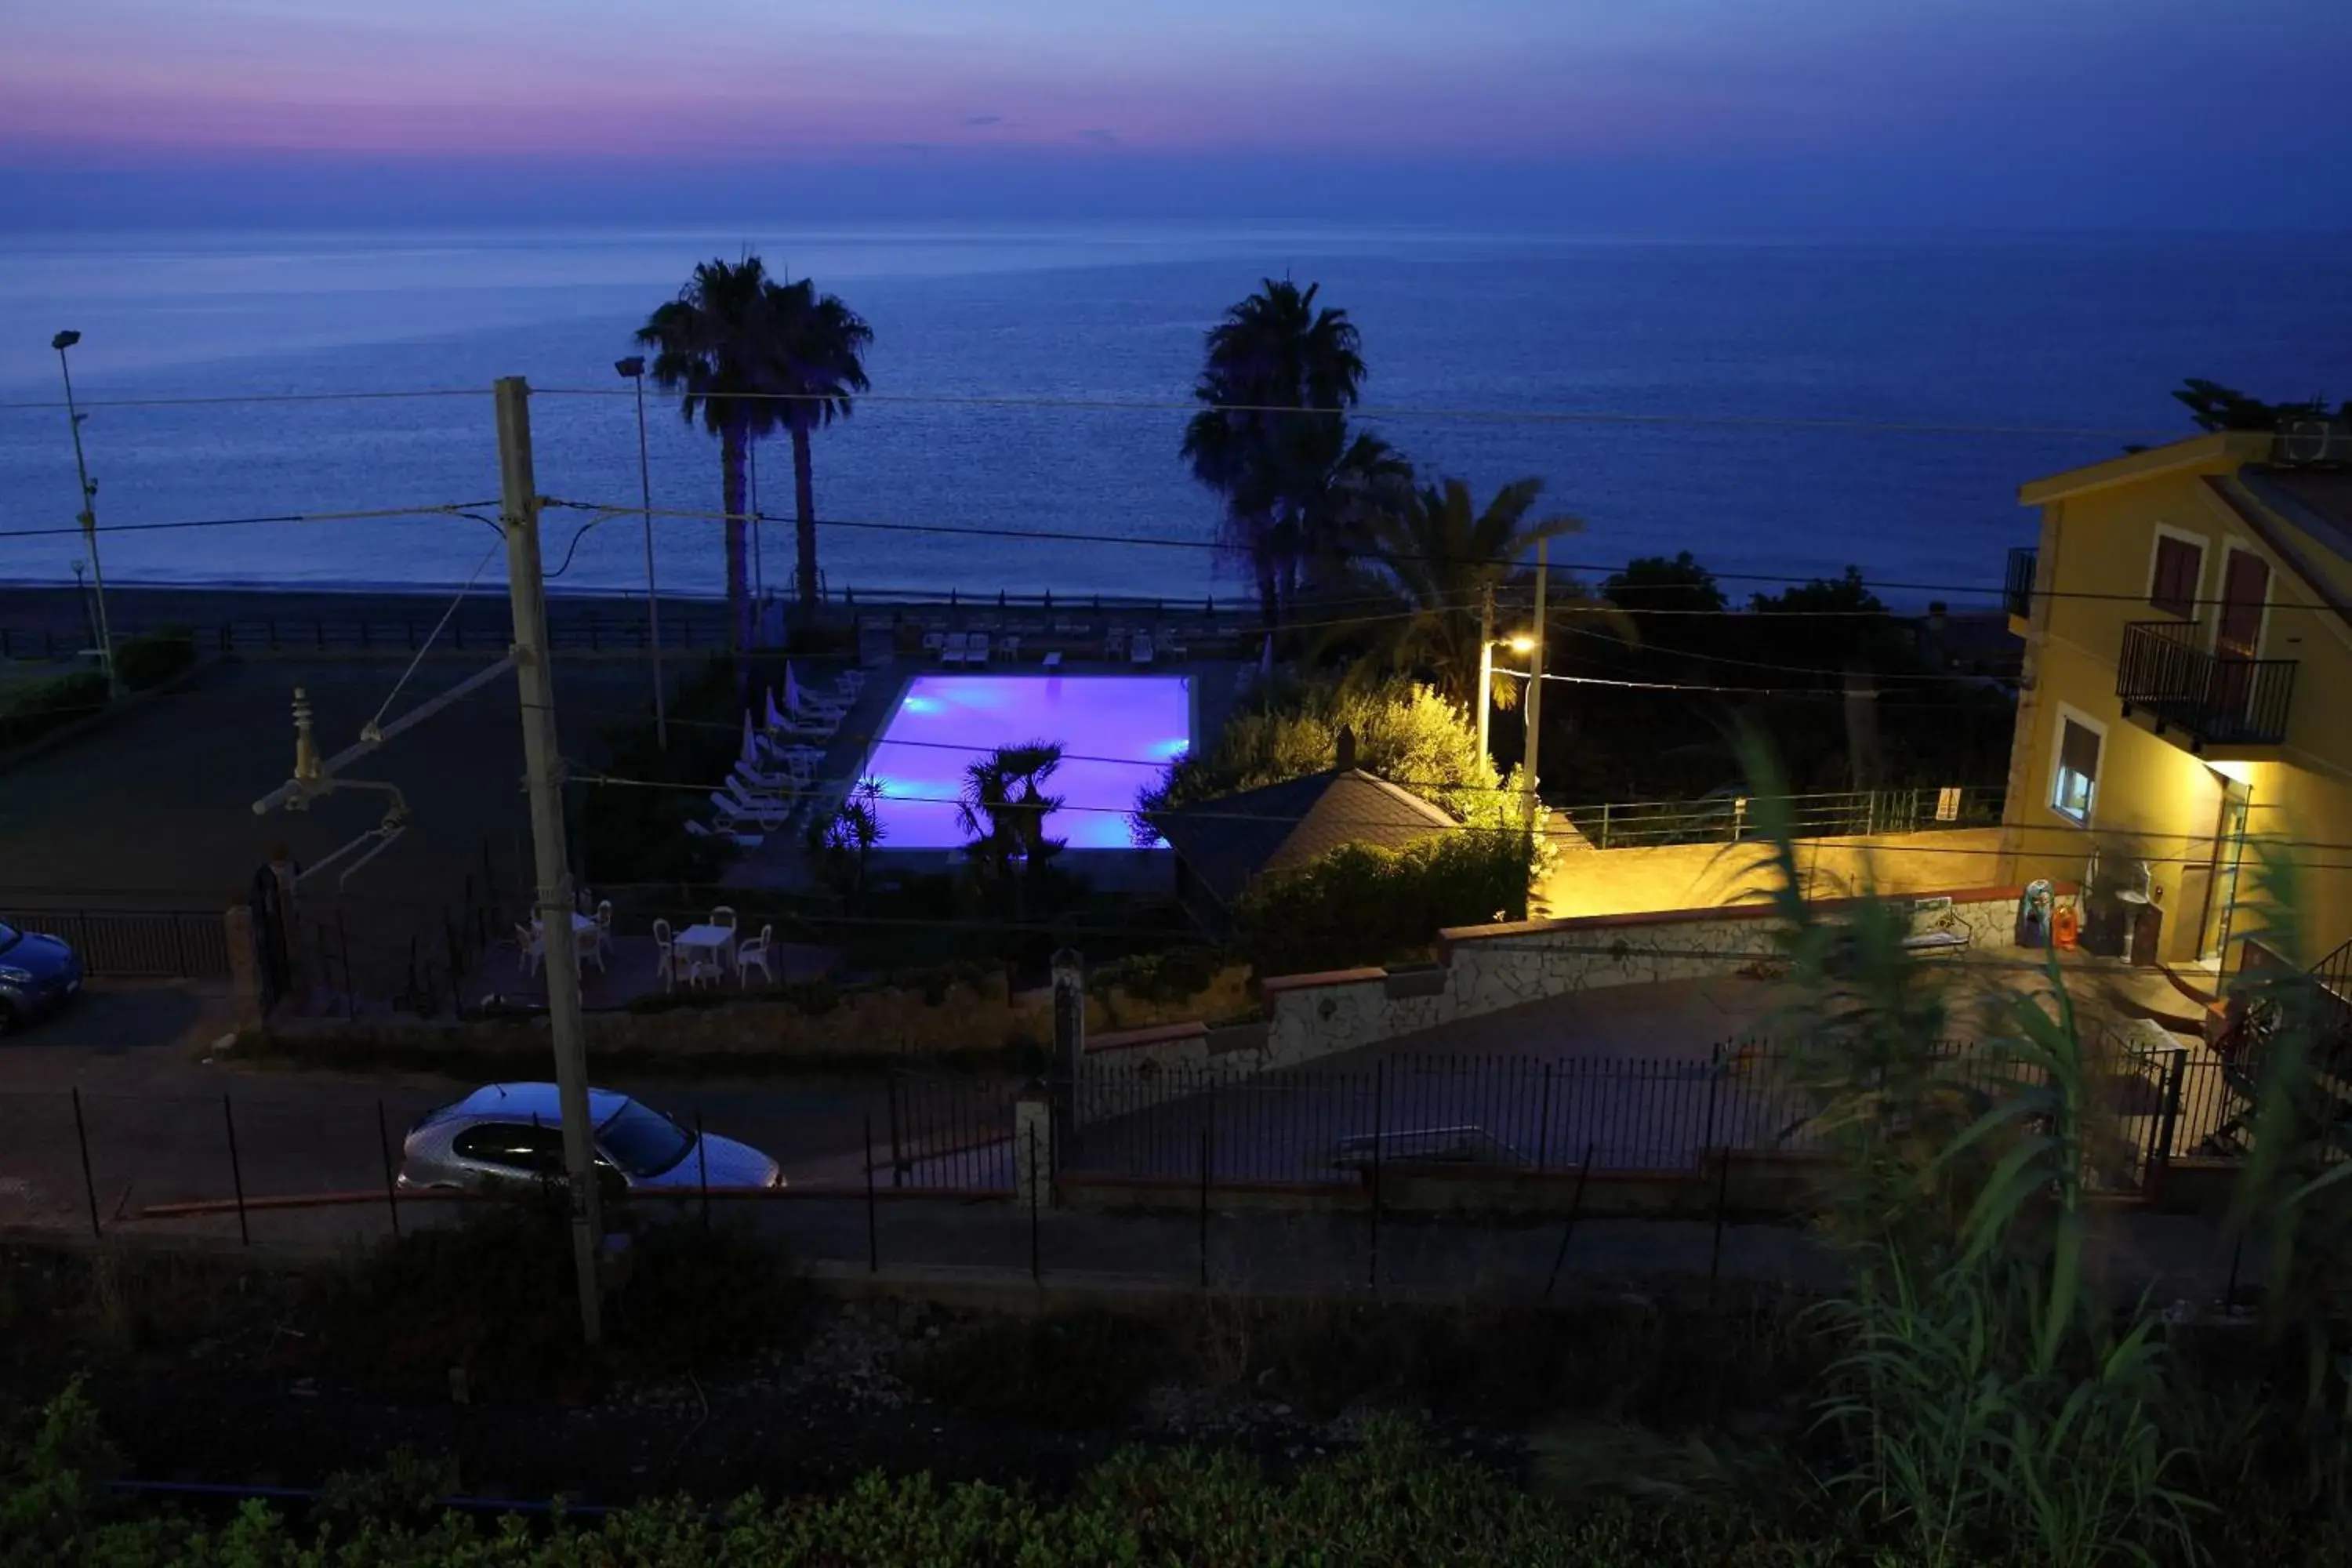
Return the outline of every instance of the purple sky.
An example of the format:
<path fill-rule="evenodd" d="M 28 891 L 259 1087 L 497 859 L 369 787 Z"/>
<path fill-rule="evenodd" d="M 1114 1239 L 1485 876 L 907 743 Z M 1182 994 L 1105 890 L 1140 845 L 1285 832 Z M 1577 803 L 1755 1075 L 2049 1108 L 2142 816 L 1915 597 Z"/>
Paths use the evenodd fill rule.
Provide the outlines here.
<path fill-rule="evenodd" d="M 80 0 L 0 7 L 0 200 L 62 222 L 136 199 L 160 214 L 230 205 L 328 214 L 500 210 L 522 219 L 648 200 L 683 206 L 769 195 L 861 215 L 956 210 L 1034 216 L 1234 211 L 1404 219 L 1470 210 L 1560 226 L 1706 226 L 1753 209 L 1853 226 L 2352 226 L 2352 6 L 2327 0 L 711 0 L 680 8 L 635 0 Z"/>

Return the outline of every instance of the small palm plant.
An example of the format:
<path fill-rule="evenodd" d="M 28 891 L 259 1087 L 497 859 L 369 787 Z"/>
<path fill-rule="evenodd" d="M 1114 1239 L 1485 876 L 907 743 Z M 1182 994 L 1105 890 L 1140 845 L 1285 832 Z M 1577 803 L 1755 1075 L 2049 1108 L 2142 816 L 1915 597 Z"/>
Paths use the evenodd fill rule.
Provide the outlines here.
<path fill-rule="evenodd" d="M 872 854 L 887 835 L 878 810 L 883 789 L 877 779 L 863 778 L 848 792 L 831 817 L 810 826 L 808 847 L 824 880 L 843 897 L 846 909 L 854 912 L 862 901 Z"/>
<path fill-rule="evenodd" d="M 1001 747 L 968 766 L 958 805 L 958 826 L 972 840 L 967 848 L 968 862 L 985 892 L 1005 902 L 1017 919 L 1025 885 L 1034 884 L 1066 842 L 1045 832 L 1047 818 L 1063 805 L 1063 798 L 1046 794 L 1046 784 L 1059 767 L 1064 751 L 1058 742 L 1033 741 L 1020 745 Z"/>

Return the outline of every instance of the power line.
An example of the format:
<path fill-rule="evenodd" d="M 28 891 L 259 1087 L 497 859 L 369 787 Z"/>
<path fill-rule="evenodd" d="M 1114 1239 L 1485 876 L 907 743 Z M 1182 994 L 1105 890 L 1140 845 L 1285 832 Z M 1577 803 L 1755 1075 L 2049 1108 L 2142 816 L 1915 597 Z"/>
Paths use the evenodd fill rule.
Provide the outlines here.
<path fill-rule="evenodd" d="M 73 406 L 79 409 L 196 406 L 260 404 L 302 404 L 329 401 L 396 400 L 489 396 L 488 387 L 400 390 L 349 391 L 289 394 L 247 394 L 101 399 L 77 398 Z M 0 401 L 0 410 L 66 410 L 68 405 L 64 400 Z"/>
<path fill-rule="evenodd" d="M 851 399 L 857 404 L 1141 413 L 1224 413 L 1285 416 L 1353 417 L 1369 420 L 1419 418 L 1509 423 L 1584 424 L 1783 429 L 1989 437 L 2057 437 L 2129 440 L 2150 437 L 2178 437 L 2178 431 L 2142 427 L 2034 426 L 1777 416 L 1716 416 L 1564 408 L 1520 409 L 1401 405 L 1308 405 L 1203 402 L 1200 400 L 1087 398 L 1037 395 L 864 394 Z M 534 396 L 632 397 L 625 387 L 532 387 Z M 724 400 L 752 402 L 835 402 L 832 394 L 734 393 Z"/>
<path fill-rule="evenodd" d="M 480 510 L 498 506 L 497 500 L 344 511 L 304 512 L 138 523 L 117 523 L 100 527 L 99 533 L 115 533 L 194 530 L 275 524 L 372 521 L 442 516 L 460 517 L 498 526 L 494 520 L 475 516 Z M 79 524 L 51 528 L 0 531 L 0 539 L 82 534 L 84 531 Z"/>

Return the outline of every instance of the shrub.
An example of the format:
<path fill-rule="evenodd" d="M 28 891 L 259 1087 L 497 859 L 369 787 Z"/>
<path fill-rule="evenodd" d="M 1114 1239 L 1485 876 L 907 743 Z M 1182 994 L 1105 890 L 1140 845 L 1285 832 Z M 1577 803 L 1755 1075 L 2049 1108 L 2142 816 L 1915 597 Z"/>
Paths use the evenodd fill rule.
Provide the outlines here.
<path fill-rule="evenodd" d="M 1471 829 L 1437 836 L 1397 852 L 1360 843 L 1344 845 L 1307 863 L 1265 877 L 1239 900 L 1233 913 L 1239 944 L 1260 975 L 1309 972 L 1387 963 L 1432 943 L 1442 928 L 1525 917 L 1529 851 L 1526 836 L 1507 830 Z"/>
<path fill-rule="evenodd" d="M 81 671 L 26 686 L 0 713 L 0 750 L 26 744 L 105 710 L 108 702 L 108 684 L 101 672 Z"/>
<path fill-rule="evenodd" d="M 194 630 L 185 626 L 172 626 L 130 638 L 115 646 L 114 661 L 118 679 L 131 690 L 143 690 L 164 683 L 194 666 L 197 658 Z"/>
<path fill-rule="evenodd" d="M 1165 1341 L 1144 1323 L 1102 1312 L 1057 1318 L 991 1320 L 951 1333 L 896 1368 L 912 1388 L 933 1401 L 971 1415 L 1059 1426 L 1097 1426 L 1125 1419 L 1166 1362 Z"/>

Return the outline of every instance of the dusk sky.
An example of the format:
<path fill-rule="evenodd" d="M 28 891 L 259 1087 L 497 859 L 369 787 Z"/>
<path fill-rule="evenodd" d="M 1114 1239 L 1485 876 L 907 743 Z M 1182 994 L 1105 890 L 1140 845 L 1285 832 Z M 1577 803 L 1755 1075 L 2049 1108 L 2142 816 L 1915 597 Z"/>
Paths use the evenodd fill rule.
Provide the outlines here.
<path fill-rule="evenodd" d="M 887 0 L 856 5 L 790 0 L 709 0 L 689 8 L 608 0 L 23 0 L 0 11 L 0 203 L 13 226 L 225 216 L 331 217 L 688 216 L 753 195 L 859 216 L 1374 215 L 1691 230 L 1761 222 L 1855 227 L 2352 227 L 2352 5 L 2321 0 L 1658 0 L 1603 5 L 1552 0 Z"/>

